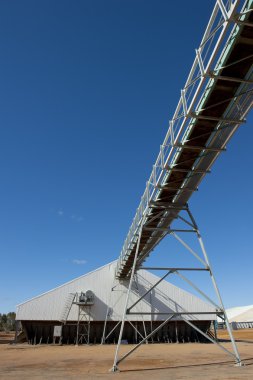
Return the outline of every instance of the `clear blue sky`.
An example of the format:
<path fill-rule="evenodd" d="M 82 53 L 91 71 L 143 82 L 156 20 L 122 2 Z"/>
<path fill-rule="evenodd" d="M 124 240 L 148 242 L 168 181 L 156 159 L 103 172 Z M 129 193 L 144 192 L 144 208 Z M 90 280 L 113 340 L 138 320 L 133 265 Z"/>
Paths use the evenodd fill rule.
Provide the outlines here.
<path fill-rule="evenodd" d="M 14 310 L 17 304 L 117 258 L 167 129 L 169 119 L 173 114 L 183 85 L 194 58 L 194 49 L 198 46 L 215 1 L 182 1 L 152 0 L 32 1 L 6 0 L 0 2 L 0 113 L 1 117 L 0 142 L 1 187 L 0 208 L 0 245 L 1 259 L 0 292 L 0 313 Z M 213 167 L 212 174 L 206 178 L 190 202 L 199 223 L 212 261 L 226 306 L 253 304 L 252 290 L 253 286 L 252 271 L 253 264 L 252 205 L 253 167 L 252 143 L 253 137 L 252 114 L 246 126 L 242 126 L 228 146 L 228 150 Z M 166 239 L 151 258 L 149 262 L 161 264 L 169 249 L 170 242 Z"/>

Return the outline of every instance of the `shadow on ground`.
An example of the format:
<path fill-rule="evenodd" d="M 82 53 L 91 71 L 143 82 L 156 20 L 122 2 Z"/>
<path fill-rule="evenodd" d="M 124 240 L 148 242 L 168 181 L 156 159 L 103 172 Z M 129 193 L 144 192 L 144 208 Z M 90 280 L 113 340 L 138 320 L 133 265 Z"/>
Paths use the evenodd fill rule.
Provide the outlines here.
<path fill-rule="evenodd" d="M 184 365 L 173 366 L 145 368 L 146 369 L 136 369 L 130 368 L 132 369 L 125 369 L 119 371 L 121 372 L 136 372 L 147 371 L 164 370 L 173 369 L 186 368 L 190 368 L 208 366 L 213 366 L 230 364 L 230 365 L 235 363 L 234 361 L 230 360 L 228 361 L 224 361 L 209 363 L 192 364 Z M 243 362 L 243 366 L 248 366 L 246 367 L 253 365 L 253 357 L 249 358 L 243 358 L 242 361 Z"/>

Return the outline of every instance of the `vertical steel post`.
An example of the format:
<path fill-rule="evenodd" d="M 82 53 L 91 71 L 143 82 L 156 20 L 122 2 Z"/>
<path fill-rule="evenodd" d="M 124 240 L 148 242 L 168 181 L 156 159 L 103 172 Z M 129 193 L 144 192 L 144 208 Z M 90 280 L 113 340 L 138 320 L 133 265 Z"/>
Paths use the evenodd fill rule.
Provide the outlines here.
<path fill-rule="evenodd" d="M 101 341 L 101 345 L 105 343 L 105 336 L 107 323 L 109 310 L 110 310 L 110 301 L 107 306 L 106 315 L 106 316 L 103 329 L 103 333 Z M 111 291 L 112 293 L 112 290 Z"/>
<path fill-rule="evenodd" d="M 234 338 L 228 319 L 224 305 L 222 299 L 216 280 L 214 276 L 208 256 L 206 251 L 204 245 L 202 238 L 198 230 L 197 236 L 204 256 L 208 266 L 209 266 L 211 279 L 218 299 L 222 308 L 224 315 L 226 325 L 230 338 L 233 348 L 237 361 L 237 365 L 241 366 L 242 364 L 240 356 Z"/>
<path fill-rule="evenodd" d="M 230 338 L 237 362 L 236 364 L 240 366 L 242 365 L 241 359 L 234 339 L 230 324 L 229 323 L 225 308 L 223 302 L 217 283 L 215 278 L 213 272 L 208 255 L 207 254 L 203 241 L 196 222 L 194 218 L 189 209 L 187 211 L 196 229 L 197 237 L 204 257 L 207 264 L 209 268 L 209 271 L 213 285 L 217 297 L 219 301 L 224 314 L 225 322 Z"/>
<path fill-rule="evenodd" d="M 90 305 L 88 308 L 88 329 L 87 334 L 88 334 L 87 339 L 87 343 L 89 346 L 90 342 L 90 313 L 91 315 L 90 311 L 91 307 Z"/>
<path fill-rule="evenodd" d="M 135 275 L 135 280 L 136 288 L 138 292 L 139 297 L 141 297 L 140 294 L 138 282 L 138 277 L 139 276 Z M 145 323 L 143 316 L 142 317 L 142 321 L 144 334 L 145 338 L 147 335 Z M 146 344 L 148 344 L 148 342 L 146 339 Z"/>
<path fill-rule="evenodd" d="M 125 304 L 123 312 L 121 326 L 117 345 L 115 353 L 114 361 L 113 366 L 111 371 L 115 373 L 118 369 L 118 365 L 117 367 L 118 362 L 118 358 L 119 350 L 122 338 L 124 327 L 126 316 L 127 308 L 133 281 L 134 279 L 135 270 L 136 266 L 139 249 L 142 232 L 144 220 L 145 216 L 143 214 L 143 219 L 141 224 L 135 253 L 133 265 L 129 282 L 129 284 L 126 297 Z"/>
<path fill-rule="evenodd" d="M 79 342 L 79 330 L 80 316 L 80 305 L 78 305 L 78 316 L 77 329 L 76 342 L 76 346 L 78 346 Z"/>

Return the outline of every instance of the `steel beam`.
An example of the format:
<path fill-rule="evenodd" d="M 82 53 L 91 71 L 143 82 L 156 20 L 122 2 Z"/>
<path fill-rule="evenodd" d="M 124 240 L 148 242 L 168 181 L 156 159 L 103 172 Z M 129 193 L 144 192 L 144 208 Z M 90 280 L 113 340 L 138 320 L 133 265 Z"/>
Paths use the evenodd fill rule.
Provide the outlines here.
<path fill-rule="evenodd" d="M 209 336 L 206 334 L 200 329 L 188 320 L 187 319 L 182 317 L 187 324 L 191 326 L 191 327 L 197 331 L 207 339 L 218 346 L 220 348 L 225 352 L 231 356 L 235 359 L 236 363 L 237 364 L 241 366 L 242 363 L 239 357 L 239 360 L 238 357 L 234 354 L 232 353 L 223 346 L 218 342 L 214 339 L 213 339 Z"/>
<path fill-rule="evenodd" d="M 185 204 L 180 205 L 180 204 L 164 202 L 151 201 L 148 206 L 150 208 L 162 208 L 168 210 L 186 210 Z"/>
<path fill-rule="evenodd" d="M 219 80 L 233 82 L 247 84 L 253 84 L 253 82 L 252 80 L 248 80 L 244 78 L 240 79 L 242 78 L 229 77 L 220 75 L 211 74 L 208 74 L 209 77 L 213 79 L 217 79 Z"/>
<path fill-rule="evenodd" d="M 190 115 L 189 113 L 189 117 L 191 117 L 195 119 L 199 119 L 206 120 L 215 121 L 224 123 L 235 124 L 239 124 L 246 123 L 246 121 L 245 119 L 239 120 L 241 119 L 232 119 L 226 118 L 214 117 L 210 115 L 210 116 L 199 115 L 195 113 L 191 113 Z"/>
<path fill-rule="evenodd" d="M 130 306 L 125 308 L 125 316 L 136 315 L 161 315 L 169 316 L 158 328 L 151 332 L 147 337 L 143 338 L 141 342 L 120 359 L 115 355 L 114 365 L 112 370 L 114 371 L 118 370 L 118 364 L 126 358 L 150 337 L 154 335 L 161 327 L 174 317 L 180 317 L 193 328 L 203 335 L 207 339 L 216 344 L 226 352 L 233 356 L 238 364 L 241 365 L 241 360 L 235 343 L 233 338 L 232 331 L 230 336 L 234 353 L 232 353 L 218 343 L 211 337 L 205 333 L 192 323 L 189 319 L 191 316 L 202 315 L 216 315 L 223 316 L 226 323 L 229 325 L 224 307 L 219 293 L 218 288 L 213 276 L 208 257 L 203 245 L 197 224 L 187 204 L 185 207 L 190 219 L 190 223 L 193 227 L 200 244 L 200 247 L 204 257 L 204 260 L 186 243 L 174 233 L 171 235 L 176 237 L 190 253 L 192 253 L 204 266 L 203 268 L 195 267 L 197 268 L 181 267 L 141 267 L 137 269 L 156 270 L 166 270 L 166 274 L 162 277 Z M 192 311 L 186 310 L 178 311 L 174 311 L 170 309 L 168 311 L 160 312 L 132 311 L 132 309 L 166 278 L 168 275 L 175 273 L 190 285 L 195 290 L 199 292 L 214 308 L 212 311 Z M 183 271 L 209 272 L 214 287 L 216 292 L 219 303 L 214 302 L 209 296 L 181 273 Z M 183 218 L 182 222 L 186 222 L 185 218 Z M 135 261 L 134 268 L 135 268 L 137 264 Z M 131 284 L 128 290 L 131 289 Z"/>
<path fill-rule="evenodd" d="M 229 1 L 225 6 L 223 0 L 217 0 L 206 30 L 201 42 L 185 85 L 183 89 L 176 109 L 153 169 L 140 204 L 120 255 L 119 266 L 121 266 L 122 258 L 129 257 L 126 250 L 129 246 L 129 242 L 135 239 L 136 227 L 141 225 L 145 211 L 159 209 L 171 212 L 172 216 L 170 224 L 176 219 L 178 212 L 186 210 L 185 205 L 181 206 L 165 201 L 158 203 L 157 198 L 159 194 L 158 187 L 165 183 L 169 187 L 174 183 L 178 183 L 180 188 L 184 185 L 191 186 L 191 182 L 197 186 L 202 178 L 208 173 L 211 166 L 219 155 L 220 151 L 210 151 L 210 156 L 202 151 L 202 146 L 194 147 L 200 150 L 197 159 L 195 154 L 189 154 L 190 171 L 180 161 L 183 153 L 174 149 L 179 143 L 185 146 L 185 142 L 190 140 L 191 134 L 200 139 L 201 133 L 191 133 L 201 128 L 208 130 L 207 138 L 201 140 L 204 147 L 208 149 L 218 149 L 212 146 L 219 137 L 222 141 L 220 145 L 225 146 L 239 125 L 245 122 L 245 118 L 252 106 L 252 89 L 249 89 L 252 77 L 252 55 L 244 58 L 244 52 L 238 57 L 237 61 L 230 63 L 236 41 L 251 42 L 249 36 L 240 35 L 241 31 L 248 32 L 246 26 L 252 26 L 247 21 L 248 11 L 252 9 L 252 3 L 244 1 L 243 15 L 244 19 L 240 29 L 232 26 L 242 20 L 235 20 L 238 6 L 242 3 L 238 0 Z M 233 91 L 224 92 L 223 100 L 214 104 L 207 101 L 214 91 L 223 91 L 222 86 L 218 86 L 215 80 L 209 80 L 209 72 L 214 66 L 216 74 L 214 79 L 234 82 Z M 171 230 L 171 235 L 177 238 L 206 268 L 210 268 L 209 261 L 200 235 L 196 227 L 203 258 L 201 257 Z M 165 230 L 163 234 L 150 239 L 155 244 L 147 246 L 151 248 L 145 252 L 145 245 L 134 259 L 134 271 L 141 264 L 151 250 L 163 236 L 168 235 Z M 245 77 L 241 80 L 221 76 L 223 69 L 234 64 L 243 66 L 242 73 Z M 237 361 L 241 361 L 226 317 L 226 322 Z M 216 282 L 210 269 L 210 274 L 219 302 L 223 308 L 222 302 Z M 182 179 L 170 181 L 170 175 L 172 171 L 186 173 L 186 176 L 176 176 Z M 190 198 L 190 192 L 182 197 L 183 191 L 178 189 L 177 200 Z M 209 116 L 199 114 L 210 109 L 214 110 L 215 106 L 218 110 Z M 197 120 L 205 120 L 212 121 L 215 123 L 202 123 Z M 216 136 L 223 128 L 225 133 Z M 213 129 L 206 127 L 206 124 L 213 125 Z M 220 113 L 218 107 L 223 104 Z M 124 275 L 129 275 L 128 268 Z M 219 19 L 221 10 L 223 18 Z M 175 146 L 167 148 L 170 143 Z M 124 260 L 125 266 L 130 262 Z M 119 362 L 116 357 L 114 364 Z M 197 181 L 191 181 L 192 176 Z M 195 165 L 197 161 L 202 164 Z M 190 87 L 194 83 L 196 87 Z M 196 166 L 202 169 L 197 170 Z M 251 8 L 247 10 L 249 4 Z"/>
<path fill-rule="evenodd" d="M 253 23 L 251 23 L 239 20 L 235 20 L 235 21 L 237 24 L 249 27 L 253 27 Z"/>
<path fill-rule="evenodd" d="M 185 229 L 171 229 L 170 227 L 169 232 L 170 233 L 176 232 L 191 233 L 196 233 L 196 230 L 194 229 L 187 229 L 189 230 Z"/>
<path fill-rule="evenodd" d="M 178 191 L 176 192 L 181 191 L 188 191 L 193 192 L 198 191 L 198 188 L 192 188 L 186 187 L 180 188 L 180 187 L 178 188 L 167 185 L 157 185 L 154 187 L 162 190 L 165 190 Z"/>
<path fill-rule="evenodd" d="M 127 307 L 128 307 L 129 298 L 131 290 L 134 277 L 135 269 L 136 266 L 139 249 L 140 244 L 141 234 L 143 223 L 143 221 L 141 227 L 139 234 L 138 240 L 135 253 L 133 265 L 131 272 L 131 276 L 130 278 L 129 285 L 125 301 L 125 303 L 122 318 L 120 331 L 119 335 L 118 342 L 115 353 L 113 368 L 116 368 L 118 363 L 118 358 L 119 348 L 121 343 L 124 327 L 126 316 Z"/>
<path fill-rule="evenodd" d="M 138 269 L 149 270 L 163 270 L 175 272 L 176 271 L 209 271 L 209 268 L 194 268 L 176 267 L 141 267 Z"/>
<path fill-rule="evenodd" d="M 118 370 L 118 364 L 128 357 L 131 353 L 132 353 L 141 345 L 150 338 L 157 332 L 167 323 L 172 319 L 174 315 L 168 317 L 164 322 L 153 331 L 149 334 L 140 342 L 132 349 L 114 364 L 111 370 L 113 372 L 117 372 Z"/>
<path fill-rule="evenodd" d="M 151 287 L 133 304 L 127 309 L 127 313 L 128 315 L 131 309 L 132 309 L 148 294 L 160 283 L 170 274 L 173 272 L 170 270 L 162 277 Z"/>
<path fill-rule="evenodd" d="M 194 169 L 190 169 L 178 168 L 175 166 L 165 166 L 165 169 L 169 171 L 172 171 L 184 173 L 188 173 L 203 174 L 207 174 L 211 173 L 211 171 L 207 169 L 208 170 Z"/>
<path fill-rule="evenodd" d="M 206 150 L 204 151 L 217 152 L 223 152 L 227 150 L 224 148 L 217 148 L 201 146 L 188 145 L 184 144 L 174 144 L 173 147 L 185 149 L 201 151 Z"/>
<path fill-rule="evenodd" d="M 173 315 L 177 316 L 184 315 L 198 315 L 196 314 L 203 315 L 210 315 L 214 314 L 218 315 L 223 314 L 225 313 L 222 311 L 204 312 L 197 312 L 199 311 L 193 312 L 173 312 L 175 311 L 169 312 L 133 312 L 127 311 L 127 314 L 130 315 Z"/>

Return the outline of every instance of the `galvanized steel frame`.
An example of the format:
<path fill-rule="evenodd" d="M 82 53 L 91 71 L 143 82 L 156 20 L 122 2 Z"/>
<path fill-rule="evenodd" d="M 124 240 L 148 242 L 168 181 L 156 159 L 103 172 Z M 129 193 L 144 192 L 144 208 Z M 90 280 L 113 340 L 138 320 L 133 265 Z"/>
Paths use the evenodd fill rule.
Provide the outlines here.
<path fill-rule="evenodd" d="M 116 329 L 121 322 L 121 319 L 122 315 L 115 314 L 115 311 L 114 313 L 114 317 L 119 318 L 119 321 L 112 328 L 108 333 L 107 330 L 108 319 L 110 315 L 110 310 L 113 306 L 111 302 L 111 296 L 109 300 L 109 301 L 107 305 L 107 309 L 105 319 L 102 337 L 101 340 L 101 345 L 105 344 L 108 339 L 111 335 Z M 135 330 L 136 334 L 141 336 L 142 339 L 144 339 L 143 335 L 142 335 L 138 329 L 129 319 L 125 319 L 125 322 L 127 322 L 132 326 L 133 330 Z M 114 279 L 113 288 L 112 286 L 110 297 L 112 294 L 112 292 L 116 290 L 117 286 L 119 285 L 119 281 L 116 279 Z M 138 280 L 137 276 L 135 273 L 133 282 L 135 283 L 137 292 L 139 295 L 139 291 Z M 143 329 L 145 337 L 147 336 L 146 329 L 146 327 L 144 319 L 142 321 L 143 325 Z M 119 297 L 123 296 L 124 292 L 123 288 L 122 290 L 117 290 L 121 293 Z M 141 311 L 138 313 L 143 316 L 145 314 Z"/>
<path fill-rule="evenodd" d="M 140 240 L 143 229 L 143 224 L 138 239 L 135 253 L 134 264 L 132 268 L 121 322 L 121 326 L 112 369 L 112 373 L 119 370 L 118 365 L 130 355 L 145 342 L 155 334 L 167 323 L 172 320 L 175 316 L 178 316 L 189 325 L 208 340 L 215 344 L 226 353 L 233 357 L 236 365 L 241 366 L 242 362 L 236 345 L 221 296 L 213 272 L 198 226 L 188 206 L 187 205 L 185 210 L 190 220 L 188 220 L 180 215 L 178 219 L 179 219 L 188 226 L 190 224 L 197 239 L 202 253 L 202 257 L 171 229 L 169 227 L 166 234 L 172 236 L 180 242 L 195 258 L 199 262 L 204 266 L 202 267 L 181 268 L 155 267 L 136 267 Z M 142 299 L 162 282 L 169 274 L 176 274 L 202 296 L 210 304 L 216 309 L 215 311 L 205 312 L 196 310 L 195 312 L 185 310 L 181 312 L 176 311 L 162 312 L 135 312 L 131 311 Z M 126 316 L 128 315 L 167 315 L 166 320 L 153 330 L 136 345 L 120 358 L 119 357 L 119 352 L 121 344 Z M 202 331 L 187 318 L 192 315 L 201 315 L 203 314 L 218 315 L 224 319 L 232 346 L 233 352 L 230 351 L 226 348 L 216 339 Z M 158 270 L 164 270 L 167 272 L 160 279 L 131 305 L 129 307 L 129 298 L 131 291 L 135 273 L 137 269 Z M 181 273 L 181 271 L 203 271 L 209 273 L 212 284 L 216 295 L 217 301 L 212 299 L 194 283 Z M 179 231 L 183 232 L 183 228 Z"/>
<path fill-rule="evenodd" d="M 83 339 L 88 346 L 90 343 L 90 326 L 91 318 L 90 320 L 91 314 L 91 306 L 86 306 L 76 303 L 78 307 L 78 314 L 77 325 L 76 340 L 75 345 L 77 346 L 81 343 L 82 345 Z M 80 327 L 82 327 L 84 332 L 80 332 Z"/>
<path fill-rule="evenodd" d="M 238 31 L 241 24 L 245 21 L 247 4 L 252 7 L 252 1 L 245 1 L 239 14 L 235 14 L 242 0 L 228 1 L 225 5 L 222 0 L 217 0 L 200 45 L 196 52 L 194 62 L 184 87 L 181 91 L 181 96 L 173 117 L 169 123 L 169 127 L 151 174 L 125 241 L 118 261 L 116 275 L 120 277 L 125 264 L 136 243 L 146 219 L 158 202 L 160 193 L 166 180 L 173 171 L 180 171 L 184 170 L 176 167 L 176 158 L 182 149 L 190 149 L 185 146 L 195 121 L 199 118 L 216 119 L 201 115 L 203 101 L 207 96 L 215 80 L 220 79 L 219 73 L 223 67 L 224 58 L 227 48 Z M 245 122 L 245 117 L 252 105 L 253 73 L 250 78 L 241 79 L 240 91 L 233 97 L 226 113 L 222 118 L 218 118 L 217 133 L 225 128 L 230 128 L 231 131 L 220 146 L 213 146 L 211 141 L 209 145 L 196 147 L 200 152 L 199 158 L 190 171 L 186 170 L 188 175 L 183 184 L 177 189 L 177 193 L 171 201 L 172 205 L 180 200 L 181 195 L 187 193 L 189 198 L 192 192 L 197 190 L 197 186 L 189 187 L 189 182 L 192 176 L 198 176 L 198 184 L 209 171 L 210 166 L 225 149 L 225 145 L 240 125 Z M 146 245 L 139 254 L 138 267 L 157 244 L 156 240 L 151 237 Z M 205 155 L 216 153 L 208 167 L 201 168 L 201 160 Z M 222 77 L 223 80 L 238 81 L 237 78 Z M 227 36 L 227 42 L 224 41 Z"/>
<path fill-rule="evenodd" d="M 217 0 L 200 45 L 196 52 L 194 62 L 184 87 L 181 91 L 180 99 L 173 117 L 170 121 L 168 130 L 147 184 L 119 257 L 116 272 L 116 278 L 129 278 L 129 284 L 124 307 L 119 337 L 113 364 L 112 371 L 117 371 L 120 363 L 176 315 L 180 315 L 183 320 L 207 339 L 216 344 L 235 359 L 237 366 L 242 364 L 233 336 L 219 290 L 196 222 L 186 204 L 192 193 L 207 173 L 210 173 L 210 168 L 220 154 L 226 150 L 226 145 L 240 125 L 245 122 L 245 118 L 252 106 L 253 100 L 253 67 L 252 63 L 246 77 L 240 79 L 221 75 L 227 57 L 243 25 L 252 26 L 247 20 L 247 14 L 253 10 L 253 0 L 241 0 L 227 1 L 226 5 L 222 0 Z M 119 352 L 125 322 L 127 314 L 133 314 L 132 309 L 138 302 L 129 307 L 129 297 L 135 272 L 140 269 L 143 262 L 159 242 L 167 235 L 174 236 L 198 261 L 210 275 L 212 284 L 216 294 L 218 302 L 214 302 L 207 294 L 180 272 L 184 270 L 199 270 L 199 268 L 166 268 L 167 272 L 155 286 L 172 273 L 176 274 L 190 285 L 217 309 L 216 314 L 222 315 L 225 321 L 232 345 L 233 352 L 228 351 L 220 342 L 206 334 L 186 318 L 184 313 L 172 313 L 164 322 L 120 359 Z M 211 115 L 203 115 L 201 111 L 207 111 L 210 107 L 205 108 L 205 102 L 217 80 L 239 83 L 238 88 L 231 98 L 225 99 L 211 107 L 224 103 L 227 104 L 224 113 L 218 117 Z M 193 140 L 190 136 L 195 124 L 200 119 L 217 123 L 210 137 L 203 127 L 203 135 L 207 134 L 208 138 L 205 146 L 191 145 Z M 185 148 L 199 151 L 199 156 L 189 163 L 190 169 L 177 168 L 177 159 Z M 179 236 L 178 232 L 188 232 L 196 234 L 202 253 L 202 257 Z M 160 195 L 163 189 L 169 188 L 171 184 L 177 195 L 172 194 L 169 202 L 162 201 Z M 170 225 L 178 217 L 192 229 L 170 229 Z M 168 180 L 174 171 L 186 173 L 182 183 L 177 180 L 168 184 Z M 190 221 L 186 221 L 179 213 L 185 209 L 189 215 Z M 151 221 L 161 218 L 155 228 L 150 225 Z M 253 54 L 229 65 L 236 64 L 240 61 L 252 59 Z M 140 242 L 142 236 L 146 238 L 144 245 L 140 251 Z M 154 209 L 160 210 L 156 216 L 152 214 Z M 240 5 L 240 12 L 236 13 Z"/>

